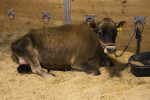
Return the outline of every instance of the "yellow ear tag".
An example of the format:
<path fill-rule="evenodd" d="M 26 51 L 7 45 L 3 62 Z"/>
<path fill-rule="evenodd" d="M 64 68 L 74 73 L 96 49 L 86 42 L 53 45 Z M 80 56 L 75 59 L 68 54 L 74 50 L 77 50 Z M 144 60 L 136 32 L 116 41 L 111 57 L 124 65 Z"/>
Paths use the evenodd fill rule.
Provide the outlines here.
<path fill-rule="evenodd" d="M 122 31 L 122 28 L 120 26 L 118 29 L 117 27 L 117 32 L 118 30 L 117 34 L 120 35 Z"/>

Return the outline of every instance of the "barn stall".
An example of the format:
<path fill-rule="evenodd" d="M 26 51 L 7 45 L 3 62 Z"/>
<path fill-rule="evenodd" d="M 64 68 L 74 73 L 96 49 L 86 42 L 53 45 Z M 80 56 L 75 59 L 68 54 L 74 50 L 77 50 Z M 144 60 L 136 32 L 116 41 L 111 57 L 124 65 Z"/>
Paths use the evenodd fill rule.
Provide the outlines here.
<path fill-rule="evenodd" d="M 17 69 L 18 65 L 12 61 L 11 56 L 10 45 L 12 41 L 22 36 L 27 33 L 28 29 L 36 29 L 40 28 L 47 27 L 59 26 L 67 23 L 70 24 L 79 24 L 86 20 L 85 15 L 95 15 L 95 22 L 99 21 L 106 17 L 108 17 L 112 19 L 116 22 L 123 20 L 127 21 L 127 25 L 123 29 L 120 35 L 117 36 L 116 44 L 117 50 L 117 54 L 121 53 L 127 44 L 131 37 L 134 31 L 134 16 L 146 16 L 146 24 L 144 24 L 144 30 L 142 34 L 142 39 L 141 43 L 140 52 L 145 52 L 150 51 L 150 34 L 150 23 L 149 19 L 150 13 L 150 1 L 146 0 L 81 0 L 43 0 L 45 1 L 37 0 L 0 0 L 0 64 L 0 96 L 1 100 L 33 100 L 37 99 L 48 100 L 109 100 L 125 100 L 129 99 L 134 100 L 150 100 L 150 77 L 137 77 L 132 74 L 130 70 L 131 66 L 126 64 L 128 63 L 128 59 L 131 55 L 135 54 L 137 46 L 135 36 L 133 39 L 128 48 L 122 57 L 117 58 L 112 54 L 110 55 L 115 63 L 115 67 L 110 68 L 106 67 L 100 67 L 101 75 L 99 76 L 88 75 L 77 71 L 57 71 L 53 70 L 51 73 L 57 74 L 57 77 L 48 78 L 44 78 L 40 76 L 33 74 L 18 74 Z M 48 14 L 49 21 L 46 25 L 43 21 L 43 13 Z M 65 14 L 72 14 L 69 16 Z M 68 8 L 71 6 L 71 9 Z M 46 23 L 48 20 L 46 19 Z"/>

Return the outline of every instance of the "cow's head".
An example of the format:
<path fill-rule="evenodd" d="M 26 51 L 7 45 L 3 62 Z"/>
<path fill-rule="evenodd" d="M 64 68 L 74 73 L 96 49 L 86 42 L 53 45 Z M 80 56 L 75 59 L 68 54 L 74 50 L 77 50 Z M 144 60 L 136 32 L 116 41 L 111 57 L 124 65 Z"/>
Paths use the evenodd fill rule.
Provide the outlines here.
<path fill-rule="evenodd" d="M 98 23 L 99 24 L 94 25 L 94 23 L 91 23 L 90 25 L 92 29 L 96 29 L 96 30 L 98 34 L 98 39 L 100 44 L 104 49 L 104 53 L 108 53 L 113 52 L 116 50 L 115 45 L 115 40 L 118 32 L 118 28 L 121 28 L 125 25 L 126 21 L 120 21 L 118 24 L 113 21 L 113 20 L 109 18 L 105 18 Z"/>

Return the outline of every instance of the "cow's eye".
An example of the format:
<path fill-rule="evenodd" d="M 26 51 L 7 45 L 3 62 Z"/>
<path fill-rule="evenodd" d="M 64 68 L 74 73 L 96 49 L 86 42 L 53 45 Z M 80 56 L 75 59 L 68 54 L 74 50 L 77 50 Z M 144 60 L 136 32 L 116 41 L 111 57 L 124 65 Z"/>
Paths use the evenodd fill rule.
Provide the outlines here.
<path fill-rule="evenodd" d="M 102 34 L 102 30 L 100 28 L 99 33 L 101 36 Z"/>

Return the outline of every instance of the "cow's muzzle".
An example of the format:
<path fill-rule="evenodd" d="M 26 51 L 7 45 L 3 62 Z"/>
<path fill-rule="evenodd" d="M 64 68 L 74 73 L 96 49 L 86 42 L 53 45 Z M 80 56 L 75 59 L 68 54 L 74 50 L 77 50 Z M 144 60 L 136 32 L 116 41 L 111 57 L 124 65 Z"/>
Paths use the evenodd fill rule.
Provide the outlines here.
<path fill-rule="evenodd" d="M 104 49 L 104 53 L 113 53 L 116 49 L 115 44 L 111 42 L 109 43 L 105 43 L 100 39 L 98 34 L 97 33 L 97 38 L 100 44 Z"/>
<path fill-rule="evenodd" d="M 113 53 L 116 49 L 115 45 L 108 45 L 104 47 L 104 53 Z"/>

